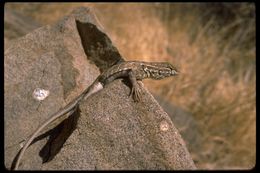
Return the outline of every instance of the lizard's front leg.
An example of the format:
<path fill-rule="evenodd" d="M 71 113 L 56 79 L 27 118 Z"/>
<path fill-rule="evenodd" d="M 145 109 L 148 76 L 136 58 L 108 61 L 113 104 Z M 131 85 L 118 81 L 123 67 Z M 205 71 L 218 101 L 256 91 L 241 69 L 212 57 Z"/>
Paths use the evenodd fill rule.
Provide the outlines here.
<path fill-rule="evenodd" d="M 135 73 L 131 70 L 130 70 L 128 74 L 129 74 L 129 79 L 132 85 L 131 92 L 130 91 L 130 96 L 132 96 L 135 102 L 139 102 L 141 99 L 141 90 L 140 85 L 136 79 Z"/>

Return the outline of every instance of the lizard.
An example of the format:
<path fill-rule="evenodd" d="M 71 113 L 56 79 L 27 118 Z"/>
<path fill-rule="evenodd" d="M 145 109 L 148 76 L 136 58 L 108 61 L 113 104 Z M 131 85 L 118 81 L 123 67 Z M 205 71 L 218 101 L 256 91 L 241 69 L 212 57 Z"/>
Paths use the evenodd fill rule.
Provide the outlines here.
<path fill-rule="evenodd" d="M 141 91 L 138 82 L 146 78 L 149 78 L 157 80 L 172 76 L 179 74 L 178 70 L 168 62 L 154 62 L 132 61 L 125 61 L 118 64 L 116 64 L 109 68 L 98 76 L 94 82 L 88 87 L 77 97 L 64 107 L 64 108 L 53 114 L 39 127 L 35 131 L 26 142 L 18 155 L 17 159 L 15 163 L 14 170 L 18 169 L 20 162 L 26 150 L 32 142 L 43 129 L 49 125 L 49 124 L 65 115 L 71 115 L 74 111 L 76 107 L 80 102 L 80 101 L 85 100 L 95 93 L 103 89 L 107 85 L 113 81 L 119 78 L 128 78 L 131 84 L 131 91 L 129 96 L 132 96 L 135 102 L 139 102 L 141 99 L 141 94 L 140 96 Z"/>

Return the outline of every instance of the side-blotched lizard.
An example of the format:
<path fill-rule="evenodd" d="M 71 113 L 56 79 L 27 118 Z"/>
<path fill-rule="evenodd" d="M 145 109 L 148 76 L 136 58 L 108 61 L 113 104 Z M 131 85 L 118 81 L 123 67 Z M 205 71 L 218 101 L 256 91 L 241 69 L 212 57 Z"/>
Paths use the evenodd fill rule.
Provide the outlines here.
<path fill-rule="evenodd" d="M 157 80 L 176 75 L 179 73 L 176 68 L 170 64 L 166 62 L 149 62 L 129 61 L 125 61 L 127 62 L 122 62 L 111 67 L 98 76 L 96 80 L 76 98 L 72 101 L 69 104 L 59 111 L 55 113 L 35 131 L 27 141 L 21 150 L 17 158 L 14 168 L 14 170 L 17 170 L 20 162 L 25 151 L 39 133 L 46 127 L 51 123 L 57 119 L 67 114 L 71 115 L 74 111 L 76 107 L 82 99 L 87 99 L 88 97 L 102 89 L 108 84 L 118 78 L 128 77 L 132 85 L 131 92 L 130 94 L 133 96 L 134 101 L 139 101 L 141 98 L 140 91 L 141 93 L 140 87 L 137 81 L 147 78 L 155 79 Z"/>

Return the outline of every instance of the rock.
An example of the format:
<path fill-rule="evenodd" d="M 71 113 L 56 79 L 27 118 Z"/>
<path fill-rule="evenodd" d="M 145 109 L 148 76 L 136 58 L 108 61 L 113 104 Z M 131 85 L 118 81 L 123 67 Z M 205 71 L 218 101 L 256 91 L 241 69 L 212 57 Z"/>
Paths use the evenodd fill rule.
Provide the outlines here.
<path fill-rule="evenodd" d="M 86 100 L 81 102 L 76 112 L 51 130 L 43 132 L 26 151 L 19 168 L 31 170 L 40 169 L 44 170 L 51 169 L 59 170 L 68 169 L 72 170 L 93 169 L 196 169 L 181 137 L 168 116 L 153 98 L 149 92 L 143 87 L 143 101 L 136 104 L 128 95 L 130 91 L 127 81 L 117 80 Z M 100 73 L 116 63 L 123 61 L 118 51 L 99 25 L 97 20 L 89 8 L 79 8 L 53 25 L 39 28 L 21 38 L 16 39 L 10 46 L 5 49 L 4 73 L 5 109 L 5 167 L 9 169 L 20 148 L 22 141 L 27 139 L 38 126 L 48 119 L 50 115 L 63 107 L 82 92 L 85 88 L 91 84 Z M 44 100 L 38 100 L 33 97 L 33 92 L 38 88 L 50 93 Z"/>
<path fill-rule="evenodd" d="M 5 47 L 9 45 L 9 41 L 16 38 L 23 36 L 32 31 L 40 27 L 41 25 L 40 23 L 35 21 L 29 17 L 23 15 L 18 12 L 17 12 L 5 7 L 4 14 L 4 37 Z"/>
<path fill-rule="evenodd" d="M 197 153 L 195 152 L 199 150 L 199 147 L 201 143 L 201 134 L 200 134 L 198 125 L 196 121 L 191 113 L 186 111 L 180 107 L 177 106 L 165 100 L 161 97 L 155 94 L 154 94 L 156 99 L 158 102 L 169 116 L 178 130 L 185 142 L 188 149 L 191 153 Z"/>
<path fill-rule="evenodd" d="M 54 160 L 54 162 L 50 162 L 44 165 L 44 169 L 70 169 L 74 170 L 79 168 L 105 170 L 111 169 L 116 170 L 148 170 L 167 170 L 190 169 L 194 169 L 193 163 L 188 154 L 186 147 L 177 130 L 174 126 L 170 118 L 155 101 L 146 89 L 143 88 L 143 100 L 136 104 L 129 96 L 130 89 L 122 81 L 117 80 L 100 92 L 87 100 L 82 102 L 80 105 L 81 114 L 78 121 L 77 130 L 70 137 L 61 151 Z"/>

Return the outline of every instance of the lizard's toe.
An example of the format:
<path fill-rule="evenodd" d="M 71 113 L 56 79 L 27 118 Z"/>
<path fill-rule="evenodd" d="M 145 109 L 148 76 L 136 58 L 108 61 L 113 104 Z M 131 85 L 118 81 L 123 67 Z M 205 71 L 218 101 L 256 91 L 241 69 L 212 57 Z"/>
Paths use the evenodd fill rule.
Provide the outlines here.
<path fill-rule="evenodd" d="M 136 87 L 134 90 L 133 98 L 135 102 L 139 102 L 141 99 L 141 91 L 139 87 Z"/>
<path fill-rule="evenodd" d="M 134 86 L 132 88 L 129 96 L 133 96 L 132 97 L 135 102 L 139 102 L 141 99 L 141 91 L 140 84 L 138 81 L 136 85 L 132 85 Z"/>

